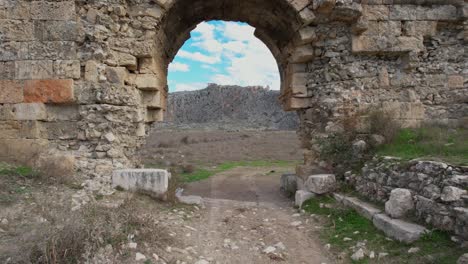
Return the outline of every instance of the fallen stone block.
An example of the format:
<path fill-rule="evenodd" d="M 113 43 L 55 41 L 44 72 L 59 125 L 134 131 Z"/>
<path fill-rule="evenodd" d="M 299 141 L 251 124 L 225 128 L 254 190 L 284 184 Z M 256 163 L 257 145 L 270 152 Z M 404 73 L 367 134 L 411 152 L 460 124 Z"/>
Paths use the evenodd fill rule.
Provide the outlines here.
<path fill-rule="evenodd" d="M 301 190 L 297 190 L 295 196 L 295 205 L 300 207 L 301 208 L 304 202 L 316 196 L 315 194 L 307 191 Z"/>
<path fill-rule="evenodd" d="M 372 220 L 374 216 L 381 213 L 382 212 L 380 209 L 376 208 L 370 204 L 367 203 L 359 200 L 358 198 L 352 197 L 348 197 L 344 196 L 342 200 L 342 202 L 344 205 L 354 209 L 356 211 L 361 215 L 366 218 L 370 220 Z"/>
<path fill-rule="evenodd" d="M 410 243 L 414 242 L 421 238 L 422 235 L 428 232 L 428 230 L 422 226 L 397 219 L 393 219 L 388 216 L 384 214 L 378 214 L 374 216 L 373 221 L 374 226 L 385 233 L 388 236 L 397 240 L 401 242 Z"/>
<path fill-rule="evenodd" d="M 314 193 L 319 194 L 323 194 L 330 193 L 334 191 L 336 187 L 336 180 L 335 175 L 331 174 L 321 174 L 317 175 L 310 175 L 305 183 L 306 189 Z"/>
<path fill-rule="evenodd" d="M 282 191 L 289 196 L 290 196 L 294 195 L 298 188 L 297 187 L 297 182 L 296 177 L 298 177 L 294 174 L 283 174 L 280 179 L 280 187 L 281 191 Z"/>
<path fill-rule="evenodd" d="M 400 218 L 404 216 L 409 212 L 414 209 L 414 203 L 411 192 L 410 190 L 401 188 L 397 188 L 393 190 L 392 189 L 389 200 L 385 204 L 385 212 L 394 218 Z"/>
<path fill-rule="evenodd" d="M 168 171 L 164 170 L 156 169 L 128 169 L 124 170 L 117 170 L 113 172 L 112 181 L 112 185 L 114 188 L 119 187 L 129 191 L 143 191 L 148 192 L 153 195 L 157 197 L 163 197 L 167 193 L 168 189 L 169 182 L 171 175 Z"/>

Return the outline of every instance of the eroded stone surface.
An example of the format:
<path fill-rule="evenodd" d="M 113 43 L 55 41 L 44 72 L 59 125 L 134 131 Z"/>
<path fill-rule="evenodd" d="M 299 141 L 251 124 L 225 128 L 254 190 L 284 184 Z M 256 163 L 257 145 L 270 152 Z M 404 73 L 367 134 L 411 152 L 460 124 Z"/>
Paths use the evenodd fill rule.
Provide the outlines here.
<path fill-rule="evenodd" d="M 384 232 L 386 235 L 399 241 L 407 243 L 411 243 L 419 239 L 424 233 L 428 232 L 428 230 L 422 226 L 410 223 L 397 219 L 393 219 L 388 216 L 384 214 L 378 214 L 374 216 L 373 221 L 374 225 L 380 230 Z"/>
<path fill-rule="evenodd" d="M 128 169 L 124 170 L 117 170 L 113 172 L 112 181 L 112 186 L 115 188 L 119 187 L 126 190 L 135 191 L 144 191 L 148 192 L 153 195 L 158 196 L 164 196 L 168 190 L 168 186 L 171 175 L 168 171 L 164 170 L 154 169 Z"/>
<path fill-rule="evenodd" d="M 336 188 L 336 180 L 335 175 L 331 174 L 322 174 L 318 175 L 310 175 L 305 183 L 305 187 L 310 191 L 316 194 L 324 194 L 333 192 Z"/>

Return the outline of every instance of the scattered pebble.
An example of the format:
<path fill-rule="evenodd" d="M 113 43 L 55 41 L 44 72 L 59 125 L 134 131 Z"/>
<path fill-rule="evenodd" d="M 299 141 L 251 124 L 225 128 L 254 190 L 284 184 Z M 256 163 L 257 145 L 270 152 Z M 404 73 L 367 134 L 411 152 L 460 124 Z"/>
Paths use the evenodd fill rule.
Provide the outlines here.
<path fill-rule="evenodd" d="M 372 251 L 369 253 L 369 257 L 370 259 L 374 259 L 375 257 L 375 253 L 376 252 Z"/>
<path fill-rule="evenodd" d="M 276 248 L 272 246 L 269 246 L 267 247 L 262 251 L 263 253 L 268 254 L 272 253 L 276 251 Z"/>
<path fill-rule="evenodd" d="M 409 253 L 411 254 L 416 253 L 420 251 L 420 248 L 418 247 L 413 247 L 409 249 L 408 252 Z"/>
<path fill-rule="evenodd" d="M 290 226 L 296 227 L 301 225 L 303 223 L 300 221 L 295 221 L 289 224 L 292 225 Z"/>
<path fill-rule="evenodd" d="M 343 238 L 343 241 L 352 241 L 352 239 L 347 237 Z"/>
<path fill-rule="evenodd" d="M 135 260 L 137 261 L 146 260 L 146 256 L 141 253 L 137 252 L 136 255 Z"/>
<path fill-rule="evenodd" d="M 194 263 L 197 264 L 209 264 L 209 262 L 207 260 L 201 259 L 196 262 Z"/>
<path fill-rule="evenodd" d="M 364 251 L 361 247 L 359 250 L 354 253 L 351 257 L 352 260 L 356 261 L 364 259 L 365 256 Z"/>
<path fill-rule="evenodd" d="M 379 258 L 383 258 L 389 255 L 387 254 L 389 253 L 382 252 L 383 253 L 379 253 L 378 258 L 381 259 Z"/>
<path fill-rule="evenodd" d="M 127 247 L 131 249 L 136 249 L 137 247 L 137 243 L 133 242 L 131 242 L 127 244 Z"/>

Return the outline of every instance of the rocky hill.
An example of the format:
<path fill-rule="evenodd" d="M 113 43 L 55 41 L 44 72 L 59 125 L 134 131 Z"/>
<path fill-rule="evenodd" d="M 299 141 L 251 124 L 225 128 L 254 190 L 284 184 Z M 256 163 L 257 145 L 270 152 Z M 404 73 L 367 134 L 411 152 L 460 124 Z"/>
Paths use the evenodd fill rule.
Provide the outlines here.
<path fill-rule="evenodd" d="M 165 117 L 165 122 L 157 125 L 165 127 L 170 126 L 192 128 L 203 127 L 231 129 L 266 129 L 289 130 L 295 130 L 299 122 L 296 112 L 286 112 L 282 109 L 278 99 L 280 92 L 274 91 L 258 86 L 249 87 L 231 86 L 222 86 L 214 84 L 210 84 L 204 89 L 196 91 L 170 93 L 168 100 L 168 110 Z"/>

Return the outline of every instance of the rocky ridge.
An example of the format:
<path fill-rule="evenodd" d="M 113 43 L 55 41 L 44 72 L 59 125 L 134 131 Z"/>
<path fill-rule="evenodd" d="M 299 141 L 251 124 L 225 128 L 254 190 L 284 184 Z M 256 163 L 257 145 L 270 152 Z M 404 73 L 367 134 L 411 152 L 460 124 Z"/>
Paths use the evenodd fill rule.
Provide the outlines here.
<path fill-rule="evenodd" d="M 242 87 L 238 86 L 224 86 L 213 84 L 209 84 L 206 88 L 198 91 L 178 92 L 169 94 L 168 99 L 168 109 L 165 115 L 166 122 L 157 124 L 158 127 L 172 127 L 189 128 L 206 127 L 236 129 L 242 128 L 255 129 L 296 130 L 299 121 L 296 113 L 292 112 L 285 112 L 281 107 L 279 100 L 280 92 L 257 86 Z"/>

